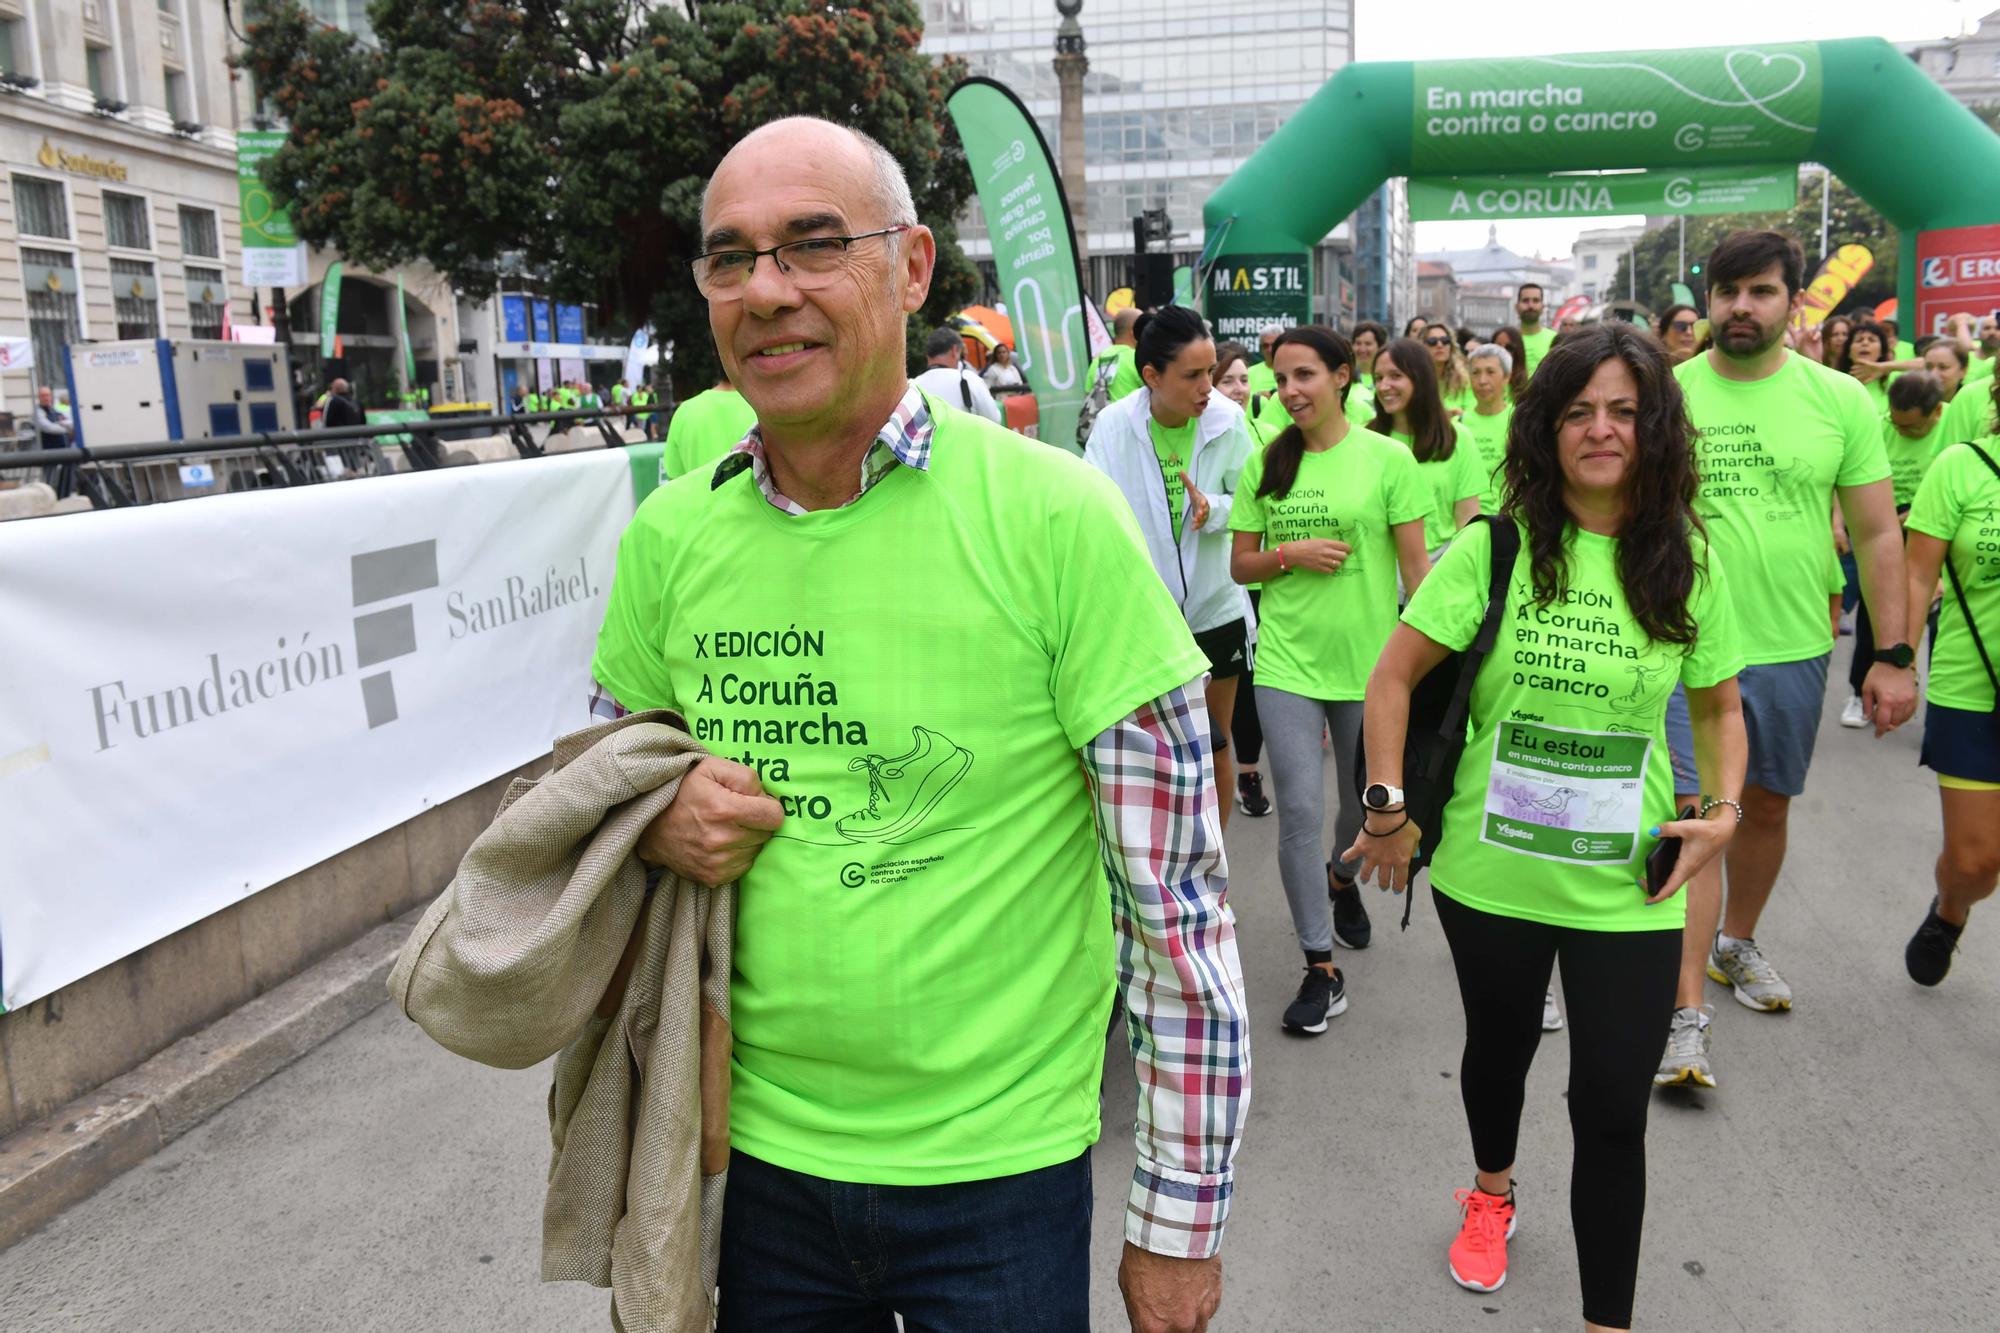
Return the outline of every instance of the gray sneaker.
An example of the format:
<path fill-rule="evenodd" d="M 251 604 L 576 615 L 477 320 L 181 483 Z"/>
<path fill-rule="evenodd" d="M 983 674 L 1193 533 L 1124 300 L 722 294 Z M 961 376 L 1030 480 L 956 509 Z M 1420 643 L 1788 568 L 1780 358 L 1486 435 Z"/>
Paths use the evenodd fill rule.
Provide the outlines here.
<path fill-rule="evenodd" d="M 1664 1056 L 1654 1079 L 1657 1086 L 1695 1085 L 1706 1088 L 1716 1087 L 1709 1056 L 1711 1040 L 1710 1027 L 1711 1011 L 1705 1008 L 1684 1007 L 1676 1010 L 1672 1018 Z"/>
<path fill-rule="evenodd" d="M 1710 978 L 1733 988 L 1734 998 L 1747 1008 L 1762 1012 L 1789 1011 L 1794 1003 L 1791 990 L 1750 939 L 1737 940 L 1726 950 L 1720 946 L 1719 941 L 1712 944 L 1706 970 Z"/>

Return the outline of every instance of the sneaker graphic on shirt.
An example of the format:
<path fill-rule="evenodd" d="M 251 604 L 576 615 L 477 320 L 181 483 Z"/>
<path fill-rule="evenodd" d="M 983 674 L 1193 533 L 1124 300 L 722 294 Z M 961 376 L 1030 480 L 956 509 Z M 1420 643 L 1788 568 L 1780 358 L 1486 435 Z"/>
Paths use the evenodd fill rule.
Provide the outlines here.
<path fill-rule="evenodd" d="M 892 758 L 870 753 L 850 761 L 849 771 L 865 771 L 868 785 L 866 806 L 836 821 L 836 830 L 851 842 L 905 841 L 916 832 L 971 767 L 974 755 L 942 734 L 921 726 L 914 726 L 912 750 Z"/>
<path fill-rule="evenodd" d="M 1646 715 L 1657 707 L 1658 700 L 1672 688 L 1673 679 L 1662 679 L 1668 673 L 1669 663 L 1660 662 L 1655 664 L 1627 663 L 1625 668 L 1633 677 L 1630 689 L 1610 699 L 1609 704 L 1615 710 L 1634 715 Z"/>

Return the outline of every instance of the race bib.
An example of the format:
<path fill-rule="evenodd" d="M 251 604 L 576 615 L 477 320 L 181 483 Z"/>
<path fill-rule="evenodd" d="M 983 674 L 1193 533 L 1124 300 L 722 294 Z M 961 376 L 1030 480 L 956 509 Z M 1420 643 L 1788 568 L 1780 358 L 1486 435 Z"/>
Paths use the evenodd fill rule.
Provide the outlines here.
<path fill-rule="evenodd" d="M 1496 729 L 1481 841 L 1545 859 L 1585 864 L 1625 863 L 1634 856 L 1644 815 L 1645 770 L 1652 740 L 1642 735 L 1575 730 L 1507 720 Z"/>

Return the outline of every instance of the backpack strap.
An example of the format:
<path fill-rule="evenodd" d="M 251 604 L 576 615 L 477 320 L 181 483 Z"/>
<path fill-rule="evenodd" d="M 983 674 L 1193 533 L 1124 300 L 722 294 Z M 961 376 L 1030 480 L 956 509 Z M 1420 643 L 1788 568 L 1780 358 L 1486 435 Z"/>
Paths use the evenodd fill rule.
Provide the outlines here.
<path fill-rule="evenodd" d="M 1949 542 L 1947 542 L 1944 566 L 1954 592 L 1960 603 L 1961 614 L 1995 693 L 1995 709 L 2000 711 L 2000 677 L 1972 615 L 1970 602 L 1949 557 Z M 1968 441 L 1967 445 L 1995 475 L 2000 480 L 2000 465 L 1976 443 Z"/>
<path fill-rule="evenodd" d="M 1469 712 L 1469 698 L 1479 669 L 1495 645 L 1499 626 L 1504 616 L 1508 585 L 1519 551 L 1519 530 L 1511 519 L 1498 515 L 1481 515 L 1488 529 L 1492 553 L 1485 611 L 1478 632 L 1466 650 L 1455 690 L 1440 726 L 1440 733 L 1449 738 L 1462 737 Z"/>

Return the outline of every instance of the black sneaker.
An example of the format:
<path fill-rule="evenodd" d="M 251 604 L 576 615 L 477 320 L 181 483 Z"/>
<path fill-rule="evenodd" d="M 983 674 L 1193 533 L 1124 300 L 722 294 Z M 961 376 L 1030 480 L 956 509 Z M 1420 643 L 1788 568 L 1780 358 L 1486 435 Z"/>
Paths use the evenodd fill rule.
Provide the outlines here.
<path fill-rule="evenodd" d="M 1926 987 L 1937 986 L 1948 973 L 1963 927 L 1950 924 L 1938 916 L 1935 899 L 1923 922 L 1906 946 L 1905 955 L 1906 968 L 1912 980 Z"/>
<path fill-rule="evenodd" d="M 1316 965 L 1306 965 L 1304 978 L 1294 1000 L 1285 1010 L 1282 1022 L 1285 1032 L 1316 1035 L 1326 1031 L 1329 1019 L 1344 1012 L 1347 1006 L 1343 980 L 1337 968 L 1330 972 Z"/>
<path fill-rule="evenodd" d="M 1329 895 L 1333 911 L 1333 937 L 1336 944 L 1351 950 L 1362 950 L 1369 947 L 1372 937 L 1372 929 L 1359 887 L 1350 880 L 1343 885 L 1328 862 Z"/>
<path fill-rule="evenodd" d="M 1272 804 L 1263 790 L 1261 772 L 1241 772 L 1237 778 L 1237 805 L 1247 816 L 1264 818 L 1272 812 Z"/>

